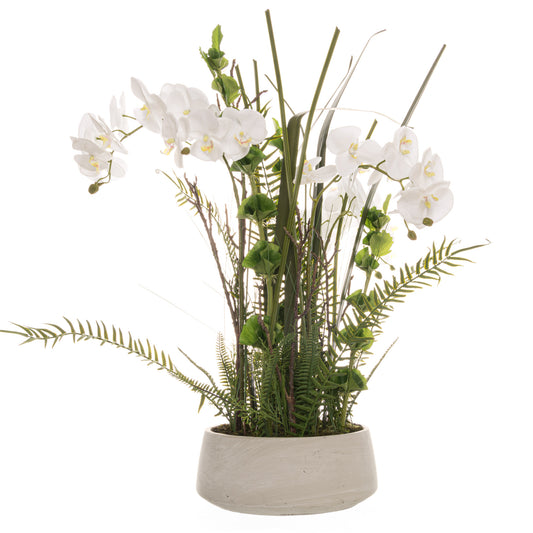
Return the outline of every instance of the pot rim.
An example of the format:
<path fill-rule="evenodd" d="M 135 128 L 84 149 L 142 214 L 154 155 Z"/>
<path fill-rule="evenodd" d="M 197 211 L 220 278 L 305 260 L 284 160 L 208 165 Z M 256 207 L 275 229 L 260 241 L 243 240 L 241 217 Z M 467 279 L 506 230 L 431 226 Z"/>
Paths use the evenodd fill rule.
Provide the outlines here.
<path fill-rule="evenodd" d="M 213 430 L 216 426 L 212 426 L 205 429 L 205 434 L 211 434 L 221 438 L 246 439 L 276 441 L 299 441 L 306 440 L 329 439 L 333 437 L 341 438 L 345 438 L 359 434 L 369 433 L 368 425 L 359 424 L 362 429 L 348 433 L 314 436 L 292 437 L 264 437 L 250 436 L 236 435 L 219 432 Z"/>

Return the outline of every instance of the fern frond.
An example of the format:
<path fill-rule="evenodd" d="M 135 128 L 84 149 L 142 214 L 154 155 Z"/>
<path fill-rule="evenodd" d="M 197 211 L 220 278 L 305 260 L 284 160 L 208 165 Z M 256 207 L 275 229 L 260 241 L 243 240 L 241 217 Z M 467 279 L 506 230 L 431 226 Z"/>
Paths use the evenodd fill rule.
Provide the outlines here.
<path fill-rule="evenodd" d="M 0 332 L 18 335 L 24 338 L 22 344 L 41 341 L 46 348 L 50 342 L 53 347 L 60 341 L 70 338 L 76 343 L 82 341 L 93 340 L 98 342 L 102 345 L 110 345 L 122 349 L 143 359 L 150 365 L 155 365 L 188 386 L 192 390 L 199 393 L 211 402 L 221 414 L 228 416 L 232 408 L 232 400 L 230 394 L 218 387 L 209 373 L 198 365 L 180 349 L 180 351 L 191 363 L 208 377 L 210 384 L 203 383 L 187 376 L 178 370 L 168 355 L 157 349 L 148 339 L 144 343 L 139 339 L 134 339 L 129 331 L 125 336 L 120 328 L 113 326 L 109 328 L 102 322 L 97 321 L 93 323 L 86 321 L 85 326 L 78 320 L 74 322 L 64 317 L 67 327 L 62 327 L 56 324 L 45 324 L 54 329 L 30 327 L 14 324 L 19 330 L 0 330 Z"/>
<path fill-rule="evenodd" d="M 455 240 L 447 243 L 445 238 L 438 250 L 434 244 L 425 256 L 417 261 L 415 265 L 411 267 L 407 265 L 399 269 L 398 279 L 394 275 L 391 281 L 384 281 L 375 285 L 368 295 L 361 295 L 359 303 L 351 303 L 359 327 L 366 327 L 370 328 L 379 327 L 379 323 L 386 318 L 393 308 L 393 304 L 403 303 L 407 295 L 426 286 L 440 283 L 443 275 L 453 275 L 448 269 L 460 266 L 460 261 L 470 261 L 459 254 L 487 245 L 482 244 L 460 249 L 454 249 Z"/>

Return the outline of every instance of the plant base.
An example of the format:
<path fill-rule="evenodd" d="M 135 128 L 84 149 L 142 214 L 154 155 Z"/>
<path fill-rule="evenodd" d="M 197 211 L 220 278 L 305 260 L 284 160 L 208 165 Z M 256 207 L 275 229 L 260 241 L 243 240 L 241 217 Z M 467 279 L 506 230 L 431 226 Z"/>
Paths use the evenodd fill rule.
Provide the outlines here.
<path fill-rule="evenodd" d="M 368 428 L 348 434 L 314 437 L 243 437 L 214 432 L 211 428 L 205 431 L 198 470 L 197 487 L 198 494 L 211 503 L 228 510 L 245 513 L 267 515 L 291 515 L 323 513 L 345 509 L 353 506 L 372 495 L 377 490 L 377 479 L 372 445 Z"/>

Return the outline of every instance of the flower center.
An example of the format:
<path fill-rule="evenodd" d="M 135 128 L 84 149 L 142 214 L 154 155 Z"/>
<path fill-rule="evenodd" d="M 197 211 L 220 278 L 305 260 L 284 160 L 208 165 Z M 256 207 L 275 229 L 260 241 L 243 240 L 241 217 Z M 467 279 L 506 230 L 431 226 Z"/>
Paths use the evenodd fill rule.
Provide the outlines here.
<path fill-rule="evenodd" d="M 200 149 L 204 152 L 208 152 L 208 153 L 212 151 L 214 147 L 213 140 L 209 139 L 208 135 L 204 135 L 203 140 L 202 138 L 203 143 Z"/>
<path fill-rule="evenodd" d="M 400 141 L 400 145 L 399 146 L 400 152 L 402 155 L 406 155 L 410 153 L 409 146 L 411 143 L 412 145 L 412 140 L 408 139 L 404 136 Z"/>
<path fill-rule="evenodd" d="M 435 176 L 435 172 L 433 172 L 432 161 L 430 161 L 425 165 L 424 170 L 424 174 L 428 177 L 433 177 Z"/>
<path fill-rule="evenodd" d="M 161 153 L 165 155 L 169 155 L 176 146 L 175 143 L 175 139 L 173 138 L 167 138 L 169 139 L 165 139 L 164 141 L 167 147 L 165 150 L 161 150 Z"/>
<path fill-rule="evenodd" d="M 183 111 L 183 114 L 186 116 L 190 114 L 190 109 L 187 109 Z"/>
<path fill-rule="evenodd" d="M 358 142 L 354 142 L 356 143 L 351 143 L 348 150 L 349 155 L 354 159 L 356 159 L 357 158 Z"/>
<path fill-rule="evenodd" d="M 145 111 L 145 119 L 146 117 L 147 119 L 151 112 L 147 105 L 146 104 L 142 106 L 140 110 L 143 111 Z"/>
<path fill-rule="evenodd" d="M 246 137 L 244 132 L 240 131 L 237 135 L 234 136 L 235 140 L 242 146 L 247 146 L 251 143 L 251 139 L 250 137 Z"/>
<path fill-rule="evenodd" d="M 429 200 L 429 196 L 435 202 L 439 201 L 439 198 L 433 195 L 426 195 L 428 196 L 424 196 L 424 203 L 426 208 L 429 209 L 432 207 L 431 203 Z"/>
<path fill-rule="evenodd" d="M 97 137 L 96 136 L 96 140 L 102 142 L 102 143 L 105 149 L 107 147 L 110 145 L 110 141 L 108 137 L 103 134 Z"/>
<path fill-rule="evenodd" d="M 99 162 L 95 159 L 95 157 L 91 155 L 89 158 L 89 161 L 90 165 L 98 171 L 100 170 L 100 166 Z"/>

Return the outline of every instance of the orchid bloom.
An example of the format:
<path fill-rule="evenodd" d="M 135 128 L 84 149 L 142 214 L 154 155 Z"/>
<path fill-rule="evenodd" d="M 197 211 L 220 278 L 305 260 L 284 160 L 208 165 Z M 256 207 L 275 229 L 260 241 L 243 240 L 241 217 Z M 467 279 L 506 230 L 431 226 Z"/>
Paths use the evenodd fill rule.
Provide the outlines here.
<path fill-rule="evenodd" d="M 338 174 L 335 165 L 329 165 L 316 169 L 316 167 L 321 160 L 321 157 L 316 157 L 304 161 L 303 169 L 302 173 L 301 184 L 305 185 L 313 183 L 325 183 Z"/>
<path fill-rule="evenodd" d="M 223 142 L 232 124 L 231 119 L 217 117 L 210 109 L 199 110 L 190 116 L 190 137 L 193 141 L 191 148 L 191 154 L 200 159 L 206 161 L 216 161 L 222 157 L 224 149 Z"/>
<path fill-rule="evenodd" d="M 207 109 L 209 105 L 208 98 L 200 89 L 190 88 L 180 84 L 164 84 L 160 92 L 160 96 L 166 107 L 167 111 L 173 115 L 177 120 L 181 117 L 187 117 L 193 112 L 199 110 Z"/>
<path fill-rule="evenodd" d="M 252 145 L 260 143 L 266 138 L 267 134 L 266 123 L 262 114 L 254 110 L 249 109 L 239 110 L 232 108 L 226 108 L 222 114 L 223 118 L 231 120 L 231 124 L 227 133 L 224 144 L 224 152 L 230 159 L 239 160 L 247 155 Z"/>
<path fill-rule="evenodd" d="M 327 141 L 327 147 L 332 153 L 336 155 L 336 165 L 338 173 L 342 176 L 348 176 L 356 172 L 361 164 L 375 164 L 379 163 L 381 148 L 378 143 L 372 140 L 366 140 L 359 142 L 361 131 L 358 127 L 352 126 L 344 126 L 331 131 L 328 136 Z"/>
<path fill-rule="evenodd" d="M 115 130 L 125 131 L 126 127 L 126 120 L 124 116 L 125 112 L 125 96 L 123 92 L 118 102 L 115 96 L 112 97 L 109 108 L 110 116 L 110 124 L 112 129 Z"/>
<path fill-rule="evenodd" d="M 78 131 L 79 138 L 87 139 L 92 141 L 102 148 L 123 153 L 127 153 L 127 151 L 120 141 L 107 125 L 101 117 L 97 117 L 94 115 L 89 113 L 82 116 Z"/>
<path fill-rule="evenodd" d="M 367 198 L 367 194 L 359 180 L 355 178 L 342 178 L 341 180 L 329 186 L 326 193 L 323 198 L 322 212 L 323 216 L 322 236 L 325 240 L 328 234 L 338 218 L 342 213 L 343 200 L 346 195 L 347 197 L 346 209 L 350 211 L 355 217 L 358 217 L 365 204 Z M 349 228 L 351 221 L 351 217 L 343 224 L 342 230 L 343 234 Z"/>
<path fill-rule="evenodd" d="M 418 143 L 417 138 L 412 129 L 406 126 L 402 126 L 395 133 L 393 141 L 384 145 L 380 158 L 383 162 L 379 167 L 384 171 L 393 179 L 398 180 L 404 179 L 408 176 L 411 169 L 418 161 Z M 384 175 L 378 171 L 374 171 L 369 180 L 369 185 L 378 182 L 381 178 Z"/>
<path fill-rule="evenodd" d="M 139 80 L 135 78 L 131 78 L 131 86 L 133 94 L 143 102 L 143 106 L 140 108 L 134 111 L 137 121 L 149 130 L 157 133 L 161 133 L 162 123 L 163 118 L 166 111 L 166 106 L 162 99 L 157 95 L 149 93 L 143 83 Z"/>
<path fill-rule="evenodd" d="M 417 228 L 421 228 L 439 221 L 449 213 L 453 206 L 453 194 L 449 187 L 449 182 L 443 181 L 443 168 L 439 155 L 433 154 L 429 149 L 424 152 L 422 161 L 414 165 L 409 176 L 411 184 L 407 188 L 399 193 L 400 197 L 397 204 L 398 211 L 404 218 L 406 222 L 414 224 Z"/>
<path fill-rule="evenodd" d="M 81 173 L 95 181 L 102 177 L 108 172 L 110 163 L 113 157 L 111 153 L 105 150 L 92 141 L 87 139 L 71 137 L 73 149 L 83 152 L 80 154 L 76 154 L 74 158 L 79 167 Z"/>
<path fill-rule="evenodd" d="M 176 118 L 176 117 L 167 113 L 162 120 L 162 131 L 161 131 L 166 148 L 160 152 L 168 156 L 174 150 L 175 162 L 179 168 L 183 168 L 183 159 L 182 150 L 183 144 L 187 138 L 189 133 L 189 122 L 183 117 Z"/>

